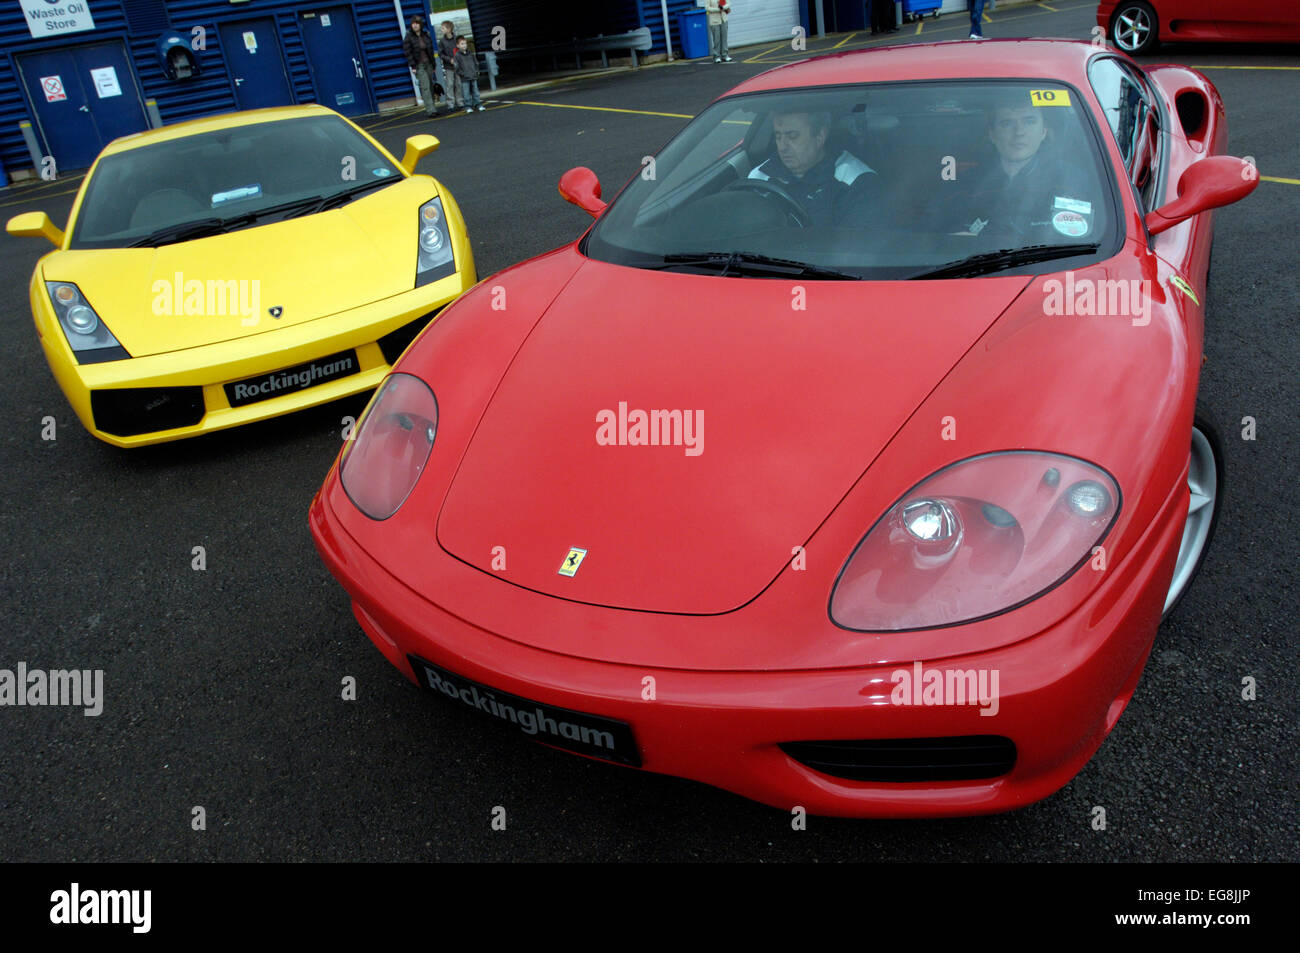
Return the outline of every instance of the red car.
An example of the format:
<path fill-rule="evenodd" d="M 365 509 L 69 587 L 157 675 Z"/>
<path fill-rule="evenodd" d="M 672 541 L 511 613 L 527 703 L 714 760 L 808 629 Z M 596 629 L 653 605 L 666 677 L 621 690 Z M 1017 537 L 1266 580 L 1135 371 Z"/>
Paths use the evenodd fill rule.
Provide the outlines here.
<path fill-rule="evenodd" d="M 1005 811 L 1051 795 L 1093 755 L 1133 694 L 1160 623 L 1198 570 L 1218 514 L 1223 463 L 1212 423 L 1196 409 L 1213 208 L 1241 199 L 1257 184 L 1251 165 L 1220 154 L 1228 138 L 1221 99 L 1204 75 L 1173 65 L 1144 72 L 1123 55 L 1067 40 L 914 45 L 826 56 L 764 72 L 713 103 L 638 171 L 608 207 L 589 169 L 566 172 L 559 190 L 597 219 L 581 240 L 501 272 L 456 300 L 412 345 L 380 388 L 309 510 L 311 534 L 369 638 L 409 680 L 549 745 L 607 761 L 703 781 L 780 808 L 843 816 L 935 816 Z"/>
<path fill-rule="evenodd" d="M 1102 0 L 1098 6 L 1097 21 L 1115 45 L 1125 52 L 1134 55 L 1149 53 L 1160 42 L 1197 41 L 1262 42 L 1292 43 L 1300 42 L 1300 4 L 1292 0 L 1151 0 Z"/>

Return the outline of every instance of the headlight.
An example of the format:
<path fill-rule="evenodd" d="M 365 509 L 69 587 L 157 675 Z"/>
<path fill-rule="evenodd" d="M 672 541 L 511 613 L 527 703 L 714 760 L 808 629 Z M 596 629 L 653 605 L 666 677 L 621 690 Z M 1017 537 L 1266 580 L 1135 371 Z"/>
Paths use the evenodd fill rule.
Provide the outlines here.
<path fill-rule="evenodd" d="M 450 235 L 440 198 L 434 198 L 420 207 L 418 217 L 418 252 L 416 288 L 454 272 L 454 260 Z"/>
<path fill-rule="evenodd" d="M 1088 560 L 1119 514 L 1119 486 L 1100 468 L 1076 458 L 1042 451 L 992 453 L 955 463 L 925 479 L 892 506 L 859 543 L 842 570 L 831 597 L 830 615 L 835 624 L 858 631 L 898 631 L 947 626 L 988 617 L 1024 604 L 1055 587 Z"/>
<path fill-rule="evenodd" d="M 389 518 L 400 508 L 416 484 L 428 460 L 436 434 L 438 415 L 436 400 L 431 390 L 423 381 L 409 374 L 396 373 L 389 376 L 381 386 L 361 420 L 340 464 L 340 479 L 349 499 L 367 516 L 378 521 Z"/>
<path fill-rule="evenodd" d="M 51 303 L 67 340 L 79 363 L 93 363 L 126 358 L 130 356 L 100 319 L 75 284 L 68 282 L 46 281 L 46 287 Z"/>

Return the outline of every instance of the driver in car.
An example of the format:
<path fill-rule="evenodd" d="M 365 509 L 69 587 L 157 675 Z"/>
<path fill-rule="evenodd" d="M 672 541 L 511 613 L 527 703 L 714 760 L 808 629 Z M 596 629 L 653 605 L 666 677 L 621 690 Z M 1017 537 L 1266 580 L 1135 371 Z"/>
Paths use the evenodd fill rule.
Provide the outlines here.
<path fill-rule="evenodd" d="M 1033 106 L 1025 93 L 991 109 L 988 119 L 988 136 L 996 151 L 996 159 L 981 169 L 961 202 L 960 234 L 976 235 L 996 243 L 1009 243 L 1017 246 L 1085 239 L 1093 229 L 1093 208 L 1079 170 L 1061 158 L 1045 119 L 1045 107 Z"/>
<path fill-rule="evenodd" d="M 766 160 L 750 171 L 748 179 L 776 181 L 803 206 L 813 225 L 829 225 L 837 222 L 845 209 L 845 199 L 875 176 L 874 170 L 845 150 L 833 159 L 827 153 L 826 148 L 831 122 L 828 112 L 784 112 L 773 117 L 773 134 L 778 156 Z"/>

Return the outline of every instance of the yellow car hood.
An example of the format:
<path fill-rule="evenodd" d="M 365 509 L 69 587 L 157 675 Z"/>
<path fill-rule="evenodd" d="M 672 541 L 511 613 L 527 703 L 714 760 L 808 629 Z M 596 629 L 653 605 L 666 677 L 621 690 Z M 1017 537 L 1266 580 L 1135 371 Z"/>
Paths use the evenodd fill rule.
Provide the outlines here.
<path fill-rule="evenodd" d="M 429 178 L 406 180 L 335 210 L 155 248 L 90 249 L 55 252 L 43 264 L 45 280 L 74 282 L 116 338 L 133 357 L 146 356 L 250 336 L 327 316 L 413 289 L 416 264 L 418 207 L 437 193 Z"/>

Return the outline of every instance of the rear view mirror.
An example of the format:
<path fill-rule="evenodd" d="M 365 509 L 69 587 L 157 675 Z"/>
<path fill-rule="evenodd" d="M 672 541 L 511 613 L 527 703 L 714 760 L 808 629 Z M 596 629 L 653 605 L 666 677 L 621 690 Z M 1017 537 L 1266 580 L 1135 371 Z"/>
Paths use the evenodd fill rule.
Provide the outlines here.
<path fill-rule="evenodd" d="M 600 199 L 601 187 L 595 172 L 586 167 L 575 167 L 564 174 L 559 181 L 559 192 L 565 200 L 581 208 L 593 216 L 598 216 L 608 205 Z"/>
<path fill-rule="evenodd" d="M 440 145 L 439 141 L 434 135 L 422 134 L 410 137 L 406 141 L 406 149 L 400 164 L 408 175 L 413 174 L 416 166 L 421 158 L 436 151 Z"/>
<path fill-rule="evenodd" d="M 44 237 L 57 248 L 61 248 L 64 240 L 64 232 L 55 225 L 45 212 L 29 212 L 17 215 L 10 219 L 6 226 L 6 230 L 9 234 L 21 237 Z"/>
<path fill-rule="evenodd" d="M 1154 235 L 1173 227 L 1201 212 L 1234 203 L 1252 192 L 1258 183 L 1258 174 L 1253 164 L 1233 156 L 1214 156 L 1198 160 L 1185 170 L 1178 182 L 1178 197 L 1146 215 L 1145 221 L 1149 234 Z"/>

